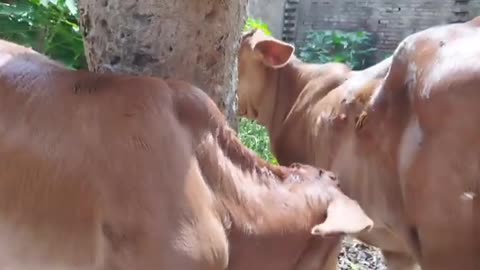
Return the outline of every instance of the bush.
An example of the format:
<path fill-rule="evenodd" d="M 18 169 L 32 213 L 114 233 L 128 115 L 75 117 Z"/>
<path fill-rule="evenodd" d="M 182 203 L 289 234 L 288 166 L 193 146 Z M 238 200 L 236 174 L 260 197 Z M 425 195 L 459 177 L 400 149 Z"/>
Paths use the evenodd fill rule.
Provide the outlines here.
<path fill-rule="evenodd" d="M 270 141 L 268 133 L 265 127 L 261 126 L 254 121 L 241 117 L 239 125 L 239 130 L 238 132 L 240 139 L 244 145 L 256 152 L 259 156 L 273 164 L 278 164 L 277 160 L 272 153 L 270 149 Z"/>
<path fill-rule="evenodd" d="M 305 62 L 314 63 L 338 62 L 345 63 L 353 69 L 363 69 L 371 65 L 376 49 L 372 47 L 374 42 L 370 33 L 364 31 L 352 32 L 335 31 L 330 31 L 310 32 L 307 36 L 306 41 L 304 46 L 298 48 L 297 56 Z"/>

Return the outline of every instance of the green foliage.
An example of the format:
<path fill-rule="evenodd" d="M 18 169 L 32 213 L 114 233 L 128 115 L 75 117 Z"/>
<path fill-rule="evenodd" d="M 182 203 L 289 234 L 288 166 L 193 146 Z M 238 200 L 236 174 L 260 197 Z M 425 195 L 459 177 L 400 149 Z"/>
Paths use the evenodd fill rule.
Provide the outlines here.
<path fill-rule="evenodd" d="M 266 35 L 271 36 L 272 36 L 272 33 L 268 25 L 261 20 L 248 17 L 245 25 L 243 31 L 247 32 L 255 29 L 259 29 L 263 31 Z"/>
<path fill-rule="evenodd" d="M 70 68 L 79 69 L 83 69 L 87 67 L 86 59 L 84 53 L 83 41 L 78 22 L 78 12 L 76 6 L 76 0 L 18 0 L 11 3 L 0 2 L 0 38 L 30 47 L 56 60 L 62 62 Z"/>
<path fill-rule="evenodd" d="M 239 132 L 238 132 L 240 139 L 244 145 L 256 152 L 259 156 L 268 161 L 274 164 L 278 164 L 277 160 L 273 155 L 270 150 L 270 141 L 268 133 L 265 127 L 261 126 L 254 121 L 241 117 L 239 124 Z"/>
<path fill-rule="evenodd" d="M 372 34 L 364 31 L 353 32 L 335 31 L 320 31 L 308 33 L 305 45 L 298 49 L 298 54 L 299 58 L 306 62 L 313 63 L 341 62 L 348 64 L 351 68 L 356 70 L 365 68 L 369 66 L 376 50 L 373 46 Z"/>

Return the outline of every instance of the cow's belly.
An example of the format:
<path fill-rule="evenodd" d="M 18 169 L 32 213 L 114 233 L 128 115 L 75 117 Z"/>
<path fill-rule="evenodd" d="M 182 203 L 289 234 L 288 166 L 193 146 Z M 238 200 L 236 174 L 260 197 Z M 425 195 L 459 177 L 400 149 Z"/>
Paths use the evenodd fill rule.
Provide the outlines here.
<path fill-rule="evenodd" d="M 403 202 L 404 198 L 400 185 L 397 181 L 397 173 L 389 171 L 387 167 L 382 165 L 382 159 L 372 155 L 372 150 L 368 154 L 364 154 L 359 150 L 359 146 L 355 144 L 356 140 L 352 138 L 343 143 L 332 164 L 331 170 L 335 172 L 339 175 L 341 189 L 346 194 L 353 199 L 357 201 L 374 223 L 374 227 L 371 231 L 360 234 L 356 238 L 366 243 L 386 251 L 409 254 L 410 250 L 409 222 L 404 210 Z M 360 144 L 361 147 L 370 147 L 370 145 Z"/>

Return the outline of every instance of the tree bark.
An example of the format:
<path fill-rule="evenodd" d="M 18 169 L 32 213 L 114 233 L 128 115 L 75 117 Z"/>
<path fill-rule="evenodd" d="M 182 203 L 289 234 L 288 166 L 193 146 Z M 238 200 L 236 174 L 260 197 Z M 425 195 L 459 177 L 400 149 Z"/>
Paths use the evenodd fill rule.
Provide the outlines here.
<path fill-rule="evenodd" d="M 166 78 L 171 77 L 188 81 L 205 91 L 217 104 L 233 128 L 237 129 L 236 110 L 236 99 L 237 73 L 236 55 L 245 18 L 247 0 L 80 0 L 79 5 L 81 26 L 84 34 L 85 46 L 89 69 L 96 72 L 108 72 L 151 75 Z"/>

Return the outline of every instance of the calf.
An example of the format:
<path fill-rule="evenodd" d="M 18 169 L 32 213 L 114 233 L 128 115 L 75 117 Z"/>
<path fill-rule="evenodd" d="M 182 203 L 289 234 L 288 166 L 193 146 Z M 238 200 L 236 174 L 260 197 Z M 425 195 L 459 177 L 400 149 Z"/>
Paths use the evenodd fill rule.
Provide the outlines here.
<path fill-rule="evenodd" d="M 287 167 L 269 165 L 241 144 L 214 103 L 204 92 L 185 82 L 144 77 L 96 74 L 84 71 L 69 70 L 32 50 L 4 41 L 0 41 L 0 268 L 21 270 L 60 269 L 64 270 L 97 269 L 233 270 L 240 269 L 335 269 L 328 257 L 338 249 L 342 233 L 357 233 L 370 228 L 373 224 L 357 204 L 339 191 L 335 174 L 297 163 Z M 324 236 L 315 238 L 310 231 Z"/>
<path fill-rule="evenodd" d="M 480 41 L 480 17 L 466 23 L 437 26 L 407 37 L 391 57 L 366 70 L 353 72 L 345 65 L 332 63 L 320 65 L 306 64 L 295 58 L 293 46 L 265 35 L 260 30 L 244 34 L 239 55 L 239 113 L 266 126 L 270 134 L 272 150 L 281 164 L 300 162 L 326 168 L 338 174 L 343 191 L 358 202 L 376 224 L 370 232 L 359 235 L 358 239 L 381 248 L 390 269 L 417 269 L 420 265 L 424 270 L 459 269 L 478 269 L 480 265 L 480 124 L 480 47 L 476 46 Z"/>

